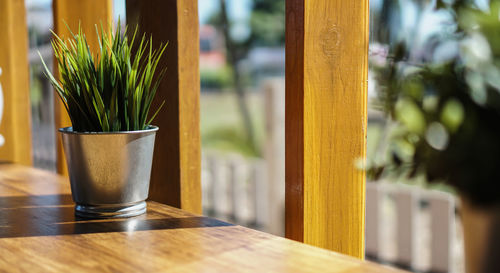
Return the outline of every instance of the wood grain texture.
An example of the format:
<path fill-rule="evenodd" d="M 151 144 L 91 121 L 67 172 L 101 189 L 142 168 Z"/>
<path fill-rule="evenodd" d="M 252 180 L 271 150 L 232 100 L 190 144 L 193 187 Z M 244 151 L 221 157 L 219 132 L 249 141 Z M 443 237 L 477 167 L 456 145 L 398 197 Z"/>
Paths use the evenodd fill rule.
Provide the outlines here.
<path fill-rule="evenodd" d="M 68 27 L 74 33 L 78 32 L 79 26 L 85 34 L 91 50 L 95 52 L 98 47 L 98 38 L 96 32 L 96 25 L 100 28 L 101 22 L 105 29 L 111 24 L 113 19 L 112 0 L 53 0 L 53 8 L 54 30 L 60 37 L 68 38 L 70 34 Z M 71 126 L 71 121 L 65 109 L 58 96 L 55 96 L 55 119 L 56 129 Z M 68 174 L 65 157 L 62 146 L 60 134 L 57 131 L 57 140 L 56 144 L 57 152 L 57 169 L 58 173 L 66 175 Z M 57 71 L 57 62 L 55 62 L 54 71 Z"/>
<path fill-rule="evenodd" d="M 159 65 L 160 68 L 168 67 L 167 73 L 160 86 L 151 109 L 155 109 L 165 100 L 165 105 L 153 123 L 161 129 L 157 132 L 152 170 L 150 192 L 150 199 L 195 213 L 201 213 L 201 169 L 200 112 L 199 41 L 198 0 L 151 0 L 147 1 L 135 0 L 127 0 L 127 22 L 132 28 L 139 24 L 139 30 L 153 36 L 153 43 L 157 48 L 160 43 L 168 42 L 168 46 Z"/>
<path fill-rule="evenodd" d="M 403 272 L 397 270 L 366 262 L 343 255 L 290 240 L 193 214 L 155 202 L 148 202 L 148 212 L 144 215 L 127 219 L 117 219 L 97 220 L 75 219 L 69 186 L 67 178 L 43 171 L 17 165 L 0 164 L 0 267 L 2 272 L 207 272 L 341 272 L 345 273 L 366 272 Z"/>
<path fill-rule="evenodd" d="M 26 9 L 23 0 L 0 0 L 0 67 L 2 70 L 0 77 L 0 81 L 3 91 L 4 107 L 2 119 L 0 122 L 0 133 L 5 139 L 5 143 L 0 149 L 0 161 L 8 161 L 28 165 L 32 165 L 31 136 L 31 109 L 30 105 L 28 53 L 28 36 L 26 20 Z"/>
<path fill-rule="evenodd" d="M 365 159 L 366 145 L 366 123 L 368 55 L 368 0 L 356 0 L 352 1 L 332 0 L 311 1 L 299 0 L 288 0 L 286 7 L 286 184 L 286 233 L 288 238 L 333 250 L 360 258 L 364 257 L 364 218 L 365 196 L 365 174 L 356 165 L 356 161 Z"/>

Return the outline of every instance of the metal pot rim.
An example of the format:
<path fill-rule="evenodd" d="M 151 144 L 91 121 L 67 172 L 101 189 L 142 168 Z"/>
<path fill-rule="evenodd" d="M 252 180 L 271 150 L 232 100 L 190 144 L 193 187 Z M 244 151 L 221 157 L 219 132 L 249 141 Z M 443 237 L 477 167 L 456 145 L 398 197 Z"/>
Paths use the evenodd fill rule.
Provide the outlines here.
<path fill-rule="evenodd" d="M 59 131 L 60 132 L 64 134 L 86 135 L 105 135 L 126 134 L 138 134 L 151 132 L 155 132 L 159 130 L 159 126 L 150 125 L 149 124 L 148 129 L 143 130 L 129 131 L 125 131 L 105 132 L 79 132 L 73 131 L 73 127 L 68 127 L 60 128 Z"/>

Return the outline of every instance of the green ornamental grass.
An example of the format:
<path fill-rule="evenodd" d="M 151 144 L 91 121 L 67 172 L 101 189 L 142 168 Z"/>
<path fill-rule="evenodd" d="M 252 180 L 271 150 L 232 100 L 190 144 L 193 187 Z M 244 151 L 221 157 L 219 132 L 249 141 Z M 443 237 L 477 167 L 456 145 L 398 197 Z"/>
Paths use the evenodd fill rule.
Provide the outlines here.
<path fill-rule="evenodd" d="M 126 34 L 127 30 L 123 34 L 119 27 L 113 34 L 112 28 L 105 32 L 101 24 L 100 33 L 96 25 L 96 30 L 99 41 L 98 55 L 94 56 L 91 52 L 85 36 L 80 27 L 77 34 L 71 33 L 71 37 L 65 40 L 53 33 L 54 37 L 52 45 L 60 74 L 59 83 L 42 60 L 45 69 L 45 73 L 62 101 L 70 117 L 74 131 L 81 132 L 107 132 L 145 130 L 157 114 L 163 105 L 163 103 L 150 118 L 149 112 L 153 99 L 166 69 L 162 69 L 159 73 L 155 75 L 160 59 L 167 45 L 161 45 L 159 49 L 153 49 L 151 36 L 148 40 L 144 34 L 140 42 L 136 41 L 137 27 L 130 41 Z"/>

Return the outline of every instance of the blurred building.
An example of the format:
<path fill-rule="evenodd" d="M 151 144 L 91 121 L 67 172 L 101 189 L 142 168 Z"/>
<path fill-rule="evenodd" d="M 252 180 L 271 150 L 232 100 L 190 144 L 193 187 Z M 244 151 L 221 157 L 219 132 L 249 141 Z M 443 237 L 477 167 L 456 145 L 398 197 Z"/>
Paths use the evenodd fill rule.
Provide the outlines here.
<path fill-rule="evenodd" d="M 214 26 L 210 25 L 201 25 L 200 28 L 200 69 L 220 69 L 224 67 L 226 63 L 226 57 L 224 45 L 224 40 L 222 35 L 218 32 Z"/>

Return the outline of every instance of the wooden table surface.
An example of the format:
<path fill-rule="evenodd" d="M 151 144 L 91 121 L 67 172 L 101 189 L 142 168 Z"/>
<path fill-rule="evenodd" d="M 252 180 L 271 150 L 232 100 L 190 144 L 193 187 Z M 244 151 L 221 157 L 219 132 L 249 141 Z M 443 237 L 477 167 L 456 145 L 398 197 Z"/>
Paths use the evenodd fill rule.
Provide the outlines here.
<path fill-rule="evenodd" d="M 349 272 L 400 272 L 397 270 L 374 264 L 257 231 L 217 220 L 188 213 L 168 206 L 153 202 L 148 202 L 148 212 L 144 215 L 128 219 L 96 220 L 76 219 L 74 215 L 74 205 L 71 198 L 69 184 L 66 178 L 44 171 L 17 165 L 0 164 L 0 271 L 31 272 L 152 272 L 166 271 L 171 272 Z"/>

